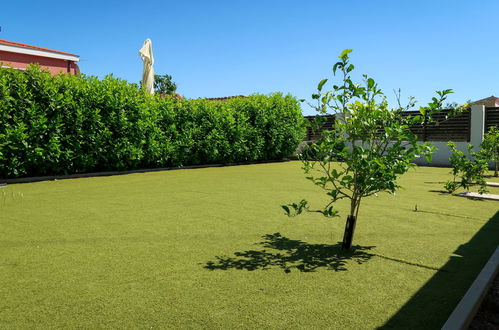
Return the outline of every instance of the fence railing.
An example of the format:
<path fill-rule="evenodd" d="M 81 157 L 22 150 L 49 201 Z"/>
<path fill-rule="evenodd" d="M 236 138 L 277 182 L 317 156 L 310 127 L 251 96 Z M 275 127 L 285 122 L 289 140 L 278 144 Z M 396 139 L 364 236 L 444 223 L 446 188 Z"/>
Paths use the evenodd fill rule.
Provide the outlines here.
<path fill-rule="evenodd" d="M 304 118 L 308 120 L 310 124 L 310 125 L 307 126 L 307 132 L 304 141 L 311 142 L 313 142 L 317 140 L 321 137 L 320 132 L 317 132 L 312 125 L 316 117 L 317 116 L 304 116 Z M 324 115 L 322 116 L 321 116 L 323 121 L 322 126 L 322 130 L 333 130 L 334 128 L 335 116 L 333 115 Z"/>
<path fill-rule="evenodd" d="M 450 109 L 445 109 L 431 117 L 437 122 L 418 125 L 414 125 L 410 127 L 411 131 L 418 136 L 418 141 L 442 141 L 469 142 L 471 133 L 471 111 L 468 109 L 458 115 L 447 118 L 452 110 Z M 315 132 L 311 126 L 308 126 L 305 141 L 315 141 L 321 137 L 319 132 Z M 321 116 L 325 119 L 322 129 L 333 130 L 334 128 L 334 115 Z M 421 113 L 418 111 L 407 111 L 403 112 L 404 117 L 411 116 L 416 116 Z M 499 110 L 491 115 L 494 120 L 499 120 Z M 304 116 L 311 124 L 316 116 Z M 380 128 L 380 134 L 384 133 L 383 128 Z"/>
<path fill-rule="evenodd" d="M 452 153 L 447 144 L 448 141 L 456 142 L 457 148 L 466 154 L 470 143 L 475 151 L 479 150 L 485 134 L 492 126 L 499 126 L 499 107 L 487 108 L 482 105 L 472 105 L 471 108 L 464 111 L 458 115 L 446 118 L 451 110 L 444 110 L 433 117 L 439 123 L 428 123 L 425 125 L 415 125 L 409 129 L 418 136 L 420 141 L 428 141 L 436 148 L 430 163 L 423 159 L 416 160 L 417 163 L 425 165 L 432 164 L 444 166 L 450 165 L 449 159 Z M 306 139 L 307 143 L 311 143 L 320 138 L 319 132 L 314 132 L 309 126 Z M 334 116 L 325 119 L 323 128 L 334 129 Z M 406 116 L 415 116 L 419 114 L 419 111 L 408 111 L 403 113 Z M 312 122 L 316 116 L 307 116 L 306 119 Z M 379 134 L 384 134 L 384 129 L 380 127 Z"/>
<path fill-rule="evenodd" d="M 499 127 L 499 107 L 486 107 L 485 110 L 485 133 L 487 133 L 492 126 L 496 126 Z"/>
<path fill-rule="evenodd" d="M 471 125 L 471 111 L 468 109 L 455 116 L 450 116 L 452 109 L 446 109 L 432 115 L 433 122 L 425 123 L 421 125 L 414 125 L 410 127 L 411 131 L 418 136 L 418 140 L 423 141 L 441 141 L 470 142 Z M 407 116 L 412 112 L 416 115 L 419 114 L 419 111 L 412 111 L 403 113 Z"/>

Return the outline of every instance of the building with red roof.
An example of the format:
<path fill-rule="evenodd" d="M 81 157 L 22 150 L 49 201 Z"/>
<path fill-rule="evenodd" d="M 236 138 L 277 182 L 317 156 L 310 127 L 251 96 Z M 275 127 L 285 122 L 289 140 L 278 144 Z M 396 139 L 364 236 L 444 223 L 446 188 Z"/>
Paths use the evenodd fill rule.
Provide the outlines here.
<path fill-rule="evenodd" d="M 492 96 L 476 101 L 472 102 L 471 105 L 483 105 L 487 107 L 499 107 L 499 98 L 494 96 Z"/>
<path fill-rule="evenodd" d="M 62 72 L 66 73 L 75 74 L 79 74 L 79 68 L 77 64 L 79 60 L 79 56 L 74 54 L 51 49 L 4 40 L 0 40 L 0 67 L 11 67 L 16 69 L 23 70 L 31 63 L 38 63 L 41 67 L 49 70 L 52 75 Z"/>

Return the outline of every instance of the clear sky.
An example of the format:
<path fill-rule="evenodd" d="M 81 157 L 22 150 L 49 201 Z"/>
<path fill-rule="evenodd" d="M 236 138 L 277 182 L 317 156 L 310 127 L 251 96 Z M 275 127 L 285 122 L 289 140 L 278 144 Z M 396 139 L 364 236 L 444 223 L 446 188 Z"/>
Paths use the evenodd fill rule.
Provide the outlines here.
<path fill-rule="evenodd" d="M 393 89 L 401 88 L 404 97 L 413 96 L 425 104 L 436 90 L 451 88 L 456 92 L 449 100 L 461 103 L 499 94 L 499 1 L 438 0 L 428 1 L 335 1 L 257 1 L 93 1 L 26 1 L 11 2 L 0 11 L 0 38 L 75 53 L 81 56 L 80 68 L 83 73 L 102 77 L 108 73 L 135 83 L 140 81 L 142 66 L 138 51 L 146 37 L 152 39 L 156 74 L 172 74 L 178 87 L 178 92 L 188 98 L 225 96 L 279 91 L 308 99 L 320 80 L 331 75 L 331 68 L 342 49 L 353 48 L 352 60 L 359 75 L 365 73 L 374 78 L 387 95 L 393 95 Z M 304 108 L 304 113 L 313 114 L 311 110 Z"/>

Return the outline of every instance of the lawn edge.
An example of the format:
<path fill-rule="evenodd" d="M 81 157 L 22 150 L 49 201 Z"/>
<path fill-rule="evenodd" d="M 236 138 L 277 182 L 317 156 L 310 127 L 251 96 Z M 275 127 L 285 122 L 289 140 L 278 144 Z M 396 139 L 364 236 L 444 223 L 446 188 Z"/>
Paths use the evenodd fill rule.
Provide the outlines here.
<path fill-rule="evenodd" d="M 475 316 L 492 283 L 499 271 L 499 245 L 488 261 L 452 313 L 441 329 L 446 330 L 467 329 Z"/>
<path fill-rule="evenodd" d="M 100 177 L 122 175 L 141 173 L 157 172 L 188 169 L 197 169 L 219 167 L 224 167 L 248 165 L 289 162 L 294 159 L 285 159 L 279 160 L 260 161 L 248 162 L 220 164 L 190 165 L 188 166 L 168 167 L 143 169 L 119 171 L 109 171 L 99 172 L 81 173 L 65 175 L 39 176 L 37 177 L 27 177 L 7 179 L 0 178 L 0 185 L 23 183 L 28 183 L 46 181 L 82 178 Z"/>

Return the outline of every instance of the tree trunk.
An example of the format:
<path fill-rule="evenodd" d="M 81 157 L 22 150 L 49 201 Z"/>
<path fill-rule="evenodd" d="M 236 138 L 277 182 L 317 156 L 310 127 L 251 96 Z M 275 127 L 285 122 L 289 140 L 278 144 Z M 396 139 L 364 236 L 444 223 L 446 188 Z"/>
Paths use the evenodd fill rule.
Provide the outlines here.
<path fill-rule="evenodd" d="M 497 160 L 495 163 L 495 170 L 494 177 L 498 177 L 499 166 L 499 162 Z"/>
<path fill-rule="evenodd" d="M 349 250 L 352 244 L 353 238 L 356 222 L 356 216 L 352 215 L 348 215 L 345 228 L 343 240 L 342 245 L 342 249 Z"/>

